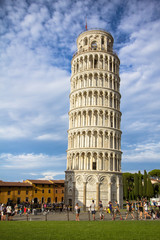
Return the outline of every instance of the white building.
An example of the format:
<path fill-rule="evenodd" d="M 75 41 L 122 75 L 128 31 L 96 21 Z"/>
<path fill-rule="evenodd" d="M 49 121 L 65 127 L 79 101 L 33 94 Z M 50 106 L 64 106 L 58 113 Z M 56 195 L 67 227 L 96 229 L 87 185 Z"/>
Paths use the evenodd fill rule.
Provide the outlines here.
<path fill-rule="evenodd" d="M 80 34 L 77 40 L 77 51 L 72 58 L 71 67 L 72 69 L 71 84 L 69 120 L 68 140 L 67 163 L 67 169 L 65 173 L 65 203 L 74 205 L 78 202 L 85 209 L 90 206 L 92 200 L 94 199 L 97 206 L 100 199 L 105 207 L 109 201 L 118 201 L 122 206 L 123 198 L 123 192 L 121 166 L 121 134 L 120 125 L 121 121 L 120 102 L 120 84 L 119 69 L 120 61 L 113 49 L 113 44 L 114 40 L 110 33 L 102 30 L 89 30 Z"/>

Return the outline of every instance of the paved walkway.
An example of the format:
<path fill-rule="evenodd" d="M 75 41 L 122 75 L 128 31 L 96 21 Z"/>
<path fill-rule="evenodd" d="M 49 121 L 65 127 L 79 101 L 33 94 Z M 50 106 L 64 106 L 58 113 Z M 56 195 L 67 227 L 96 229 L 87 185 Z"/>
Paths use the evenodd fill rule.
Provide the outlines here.
<path fill-rule="evenodd" d="M 24 214 L 22 216 L 18 215 L 16 215 L 13 217 L 12 218 L 13 221 L 75 221 L 75 213 L 74 213 L 70 211 L 68 213 L 66 212 L 50 212 L 46 214 L 44 213 L 37 213 L 37 215 L 29 214 L 28 216 Z M 93 220 L 92 215 L 91 216 L 90 212 L 81 212 L 80 215 L 80 221 L 86 221 Z M 112 216 L 111 215 L 107 213 L 107 214 L 105 213 L 104 221 L 110 221 L 112 220 Z M 100 221 L 99 212 L 97 212 L 95 217 L 96 221 Z M 123 219 L 125 219 L 125 212 L 123 209 L 121 212 Z M 115 221 L 120 220 L 120 218 L 121 217 L 117 216 Z M 130 216 L 129 215 L 127 220 L 131 220 L 133 218 Z M 135 219 L 137 219 L 137 215 L 135 213 Z"/>

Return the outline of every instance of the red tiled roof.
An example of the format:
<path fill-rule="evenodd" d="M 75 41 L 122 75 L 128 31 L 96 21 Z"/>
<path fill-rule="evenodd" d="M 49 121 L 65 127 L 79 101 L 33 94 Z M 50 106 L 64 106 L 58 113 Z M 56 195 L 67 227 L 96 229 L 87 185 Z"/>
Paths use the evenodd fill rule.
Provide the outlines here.
<path fill-rule="evenodd" d="M 151 182 L 160 183 L 160 180 L 156 179 L 152 179 L 151 177 Z"/>
<path fill-rule="evenodd" d="M 0 181 L 0 187 L 4 187 L 2 186 L 6 187 L 4 186 L 18 187 L 16 186 L 21 187 L 31 187 L 31 184 L 22 182 L 6 182 Z"/>
<path fill-rule="evenodd" d="M 28 181 L 26 182 L 30 182 L 34 184 L 52 184 L 54 183 L 50 180 L 32 180 L 28 179 L 24 182 Z"/>
<path fill-rule="evenodd" d="M 49 184 L 47 185 L 52 184 L 50 185 L 57 184 L 64 184 L 64 180 L 34 180 L 27 179 L 27 180 L 22 181 L 24 182 L 4 182 L 0 180 L 0 186 L 14 186 L 12 187 L 16 186 L 20 186 L 18 187 L 23 186 L 21 187 L 25 186 L 24 187 L 28 186 L 32 186 L 32 184 Z"/>
<path fill-rule="evenodd" d="M 64 180 L 52 180 L 53 182 L 59 184 L 57 183 L 61 183 L 64 184 Z"/>
<path fill-rule="evenodd" d="M 64 184 L 64 180 L 32 180 L 28 179 L 24 182 L 28 181 L 26 182 L 30 182 L 34 184 L 54 184 L 57 183 L 55 184 L 61 183 L 59 184 Z"/>

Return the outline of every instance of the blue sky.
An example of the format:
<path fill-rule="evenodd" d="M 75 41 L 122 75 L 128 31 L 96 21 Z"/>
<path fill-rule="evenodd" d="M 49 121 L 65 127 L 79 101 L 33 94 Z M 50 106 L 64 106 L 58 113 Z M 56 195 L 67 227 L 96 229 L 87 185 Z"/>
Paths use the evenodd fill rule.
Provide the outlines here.
<path fill-rule="evenodd" d="M 88 29 L 102 28 L 111 33 L 114 38 L 114 49 L 118 54 L 121 61 L 120 75 L 121 79 L 121 107 L 122 115 L 121 128 L 123 132 L 122 139 L 122 149 L 123 153 L 122 170 L 133 172 L 146 169 L 148 171 L 160 167 L 160 1 L 156 0 L 132 1 L 109 0 L 85 1 L 57 0 L 0 0 L 0 179 L 7 181 L 20 181 L 24 179 L 63 179 L 66 165 L 67 135 L 71 68 L 70 64 L 73 54 L 76 50 L 76 37 L 85 30 L 85 17 L 87 16 Z"/>

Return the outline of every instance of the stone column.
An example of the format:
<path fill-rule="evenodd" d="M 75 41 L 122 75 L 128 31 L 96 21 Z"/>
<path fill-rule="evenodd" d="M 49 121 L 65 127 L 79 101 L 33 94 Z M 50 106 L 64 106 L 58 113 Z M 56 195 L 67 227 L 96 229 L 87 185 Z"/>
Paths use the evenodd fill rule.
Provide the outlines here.
<path fill-rule="evenodd" d="M 99 157 L 97 153 L 97 168 L 96 166 L 97 170 L 99 170 Z"/>
<path fill-rule="evenodd" d="M 84 182 L 83 185 L 83 210 L 86 211 L 86 182 Z"/>
<path fill-rule="evenodd" d="M 103 146 L 101 147 L 105 148 L 105 131 L 103 131 Z"/>
<path fill-rule="evenodd" d="M 73 188 L 72 201 L 72 211 L 74 211 L 75 203 L 75 182 L 73 182 Z"/>
<path fill-rule="evenodd" d="M 115 171 L 115 156 L 113 156 L 113 171 Z"/>
<path fill-rule="evenodd" d="M 87 170 L 87 158 L 85 153 L 84 158 L 84 170 Z"/>
<path fill-rule="evenodd" d="M 75 168 L 75 157 L 76 156 L 72 155 L 72 165 L 73 171 Z"/>
<path fill-rule="evenodd" d="M 90 170 L 93 170 L 93 155 L 91 153 L 90 164 Z"/>
<path fill-rule="evenodd" d="M 109 182 L 108 185 L 108 201 L 111 201 L 111 182 Z"/>
<path fill-rule="evenodd" d="M 65 205 L 68 205 L 67 198 L 68 200 L 68 181 L 65 181 L 65 188 L 64 201 Z"/>
<path fill-rule="evenodd" d="M 120 206 L 121 207 L 122 207 L 121 198 L 121 186 L 119 177 L 117 175 L 117 200 Z"/>
<path fill-rule="evenodd" d="M 114 58 L 112 58 L 112 73 L 114 69 L 114 65 L 113 67 L 114 63 Z"/>
<path fill-rule="evenodd" d="M 109 155 L 108 160 L 108 170 L 111 171 L 111 160 Z"/>
<path fill-rule="evenodd" d="M 100 198 L 99 193 L 99 182 L 97 182 L 96 185 L 96 206 L 98 209 L 99 200 L 99 196 Z"/>

